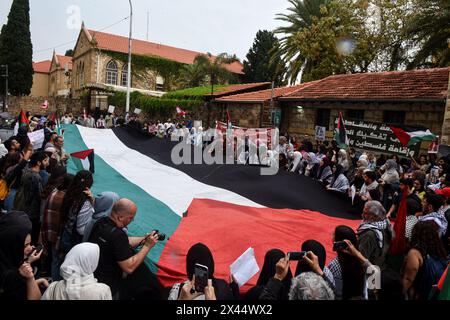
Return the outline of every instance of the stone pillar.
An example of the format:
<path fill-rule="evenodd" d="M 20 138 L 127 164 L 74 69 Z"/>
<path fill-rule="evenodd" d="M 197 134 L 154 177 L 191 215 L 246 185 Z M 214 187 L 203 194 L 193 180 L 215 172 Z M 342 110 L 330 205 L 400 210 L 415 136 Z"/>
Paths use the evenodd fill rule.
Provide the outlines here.
<path fill-rule="evenodd" d="M 447 97 L 445 107 L 444 119 L 443 121 L 441 139 L 441 144 L 449 145 L 450 139 L 450 74 L 449 76 L 449 85 L 447 91 Z"/>

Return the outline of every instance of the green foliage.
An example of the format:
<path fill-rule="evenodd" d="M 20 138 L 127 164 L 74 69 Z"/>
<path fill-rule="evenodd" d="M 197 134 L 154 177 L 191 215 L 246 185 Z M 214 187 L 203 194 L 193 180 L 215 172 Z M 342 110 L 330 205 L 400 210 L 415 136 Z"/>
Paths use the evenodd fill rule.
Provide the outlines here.
<path fill-rule="evenodd" d="M 418 43 L 420 48 L 414 58 L 408 66 L 408 68 L 425 67 L 444 67 L 450 65 L 450 49 L 447 42 L 450 37 L 450 1 L 446 0 L 413 0 L 415 9 L 409 18 L 406 30 L 406 34 L 414 39 L 415 42 Z"/>
<path fill-rule="evenodd" d="M 2 27 L 0 38 L 0 65 L 8 65 L 9 71 L 9 92 L 14 95 L 29 95 L 33 82 L 32 52 L 33 53 L 31 40 L 29 8 L 29 0 L 14 0 L 9 13 L 7 24 Z M 0 87 L 5 87 L 5 79 L 0 77 Z"/>
<path fill-rule="evenodd" d="M 412 10 L 410 4 L 411 0 L 349 0 L 290 0 L 291 6 L 289 14 L 278 15 L 278 19 L 289 24 L 287 26 L 278 28 L 276 32 L 284 35 L 281 41 L 280 50 L 271 59 L 275 61 L 281 59 L 288 65 L 288 74 L 291 82 L 295 82 L 299 74 L 303 72 L 303 80 L 307 81 L 319 79 L 334 74 L 376 71 L 397 70 L 405 67 L 410 59 L 411 45 L 404 31 L 406 27 L 407 18 Z"/>
<path fill-rule="evenodd" d="M 130 106 L 132 111 L 135 108 L 139 108 L 150 117 L 155 118 L 159 117 L 164 118 L 169 117 L 174 114 L 176 107 L 180 107 L 186 110 L 190 111 L 197 107 L 204 105 L 204 100 L 194 100 L 176 99 L 160 98 L 150 97 L 137 92 L 132 92 L 130 98 Z M 126 93 L 118 92 L 108 98 L 108 103 L 117 107 L 120 108 L 126 104 Z"/>
<path fill-rule="evenodd" d="M 184 64 L 155 56 L 140 55 L 136 55 L 132 54 L 132 68 L 133 76 L 143 79 L 145 79 L 149 76 L 148 73 L 149 70 L 153 70 L 158 74 L 165 79 L 164 90 L 169 91 L 176 85 L 176 82 L 180 75 L 181 70 L 187 65 Z M 112 58 L 123 62 L 124 63 L 128 63 L 128 55 L 123 53 L 111 52 L 107 52 Z"/>
<path fill-rule="evenodd" d="M 199 100 L 204 100 L 204 96 L 207 95 L 211 94 L 211 87 L 207 86 L 202 86 L 204 87 L 197 87 L 179 90 L 171 92 L 165 94 L 163 98 L 168 99 L 178 99 Z M 230 86 L 228 85 L 217 85 L 219 86 L 214 86 L 214 93 L 222 92 L 223 91 Z"/>
<path fill-rule="evenodd" d="M 70 49 L 66 51 L 65 56 L 68 56 L 73 57 L 74 53 L 74 50 L 72 49 Z"/>
<path fill-rule="evenodd" d="M 249 51 L 244 62 L 244 72 L 245 74 L 243 78 L 245 83 L 266 82 L 274 82 L 277 87 L 285 85 L 284 80 L 285 66 L 280 59 L 272 60 L 272 62 L 268 53 L 275 52 L 279 49 L 279 42 L 274 33 L 266 30 L 260 31 L 257 34 L 252 47 Z"/>

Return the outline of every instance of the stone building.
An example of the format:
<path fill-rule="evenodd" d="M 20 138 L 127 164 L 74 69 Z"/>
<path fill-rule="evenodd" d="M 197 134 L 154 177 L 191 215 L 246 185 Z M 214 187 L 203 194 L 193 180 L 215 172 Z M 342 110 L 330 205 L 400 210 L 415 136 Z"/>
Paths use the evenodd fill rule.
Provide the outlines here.
<path fill-rule="evenodd" d="M 33 77 L 33 87 L 32 85 L 30 96 L 39 97 L 44 97 L 48 96 L 49 92 L 50 71 L 50 67 L 52 62 L 51 60 L 41 61 L 42 62 L 33 63 L 33 68 L 34 72 Z"/>
<path fill-rule="evenodd" d="M 120 61 L 114 54 L 128 54 L 128 38 L 111 34 L 89 30 L 83 24 L 74 50 L 71 95 L 76 98 L 85 95 L 89 98 L 88 106 L 107 110 L 107 95 L 113 91 L 126 91 L 127 81 L 127 63 Z M 193 64 L 196 57 L 202 53 L 134 39 L 133 38 L 132 51 L 134 55 L 155 56 L 185 64 Z M 144 94 L 158 97 L 162 96 L 165 79 L 154 70 L 146 70 L 139 77 L 132 75 L 131 83 L 132 91 L 138 91 Z M 235 62 L 225 67 L 234 74 L 242 74 L 243 66 L 240 62 Z"/>
<path fill-rule="evenodd" d="M 450 125 L 449 80 L 450 68 L 438 68 L 434 69 L 341 75 L 330 76 L 324 79 L 304 84 L 297 87 L 275 89 L 271 103 L 272 90 L 268 90 L 226 97 L 215 100 L 216 108 L 226 108 L 239 119 L 239 123 L 251 127 L 271 126 L 278 125 L 281 131 L 296 135 L 305 135 L 314 136 L 316 126 L 326 127 L 327 138 L 332 138 L 338 116 L 341 112 L 345 120 L 364 121 L 364 122 L 403 125 L 420 125 L 428 128 L 434 133 L 440 136 L 442 143 L 448 144 L 450 137 Z M 279 123 L 273 120 L 278 117 Z"/>
<path fill-rule="evenodd" d="M 71 90 L 71 81 L 72 61 L 72 57 L 68 56 L 57 55 L 54 51 L 51 63 L 49 74 L 49 89 L 48 96 L 53 97 L 69 97 Z"/>

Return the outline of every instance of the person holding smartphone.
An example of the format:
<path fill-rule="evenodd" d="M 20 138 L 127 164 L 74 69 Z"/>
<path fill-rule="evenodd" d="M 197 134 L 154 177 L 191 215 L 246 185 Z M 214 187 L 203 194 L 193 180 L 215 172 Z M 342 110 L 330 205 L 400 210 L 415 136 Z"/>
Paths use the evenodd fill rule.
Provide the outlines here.
<path fill-rule="evenodd" d="M 16 301 L 23 300 L 39 300 L 41 296 L 40 286 L 48 287 L 48 282 L 44 279 L 35 279 L 34 271 L 31 264 L 41 258 L 42 250 L 38 251 L 35 247 L 31 245 L 31 235 L 32 225 L 28 215 L 22 212 L 13 211 L 8 214 L 0 217 L 0 300 L 12 300 Z"/>

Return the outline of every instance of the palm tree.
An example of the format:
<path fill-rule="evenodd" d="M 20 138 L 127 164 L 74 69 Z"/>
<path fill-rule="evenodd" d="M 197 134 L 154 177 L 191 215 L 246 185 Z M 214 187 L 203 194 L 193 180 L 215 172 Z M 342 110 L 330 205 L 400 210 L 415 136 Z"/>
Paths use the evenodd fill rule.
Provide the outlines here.
<path fill-rule="evenodd" d="M 223 83 L 231 80 L 233 77 L 232 73 L 225 68 L 224 66 L 240 60 L 234 55 L 230 55 L 226 53 L 222 53 L 215 57 L 209 52 L 205 55 L 199 55 L 194 59 L 194 64 L 196 64 L 203 70 L 205 77 L 208 77 L 212 89 L 211 94 L 213 94 L 215 84 Z"/>
<path fill-rule="evenodd" d="M 179 83 L 185 88 L 198 87 L 203 85 L 205 81 L 205 74 L 204 69 L 200 64 L 196 63 L 195 63 L 191 65 L 185 65 L 181 71 L 180 74 L 180 78 Z"/>
<path fill-rule="evenodd" d="M 288 71 L 287 75 L 290 79 L 290 83 L 294 83 L 302 69 L 310 69 L 311 62 L 306 59 L 298 49 L 296 38 L 296 33 L 305 28 L 310 28 L 313 23 L 313 17 L 322 17 L 321 8 L 322 6 L 326 6 L 331 0 L 288 0 L 292 7 L 286 9 L 291 13 L 285 14 L 277 14 L 277 19 L 286 23 L 288 25 L 277 28 L 275 32 L 282 35 L 280 42 L 280 46 L 279 50 L 272 52 L 272 60 L 275 61 L 282 59 L 288 66 Z"/>
<path fill-rule="evenodd" d="M 420 48 L 412 61 L 408 66 L 408 70 L 421 66 L 439 66 L 441 67 L 448 66 L 450 62 L 450 50 L 448 42 L 450 38 L 450 1 L 446 0 L 416 0 L 417 9 L 415 14 L 410 18 L 407 28 L 407 33 L 420 43 Z M 428 61 L 431 56 L 432 62 Z"/>

